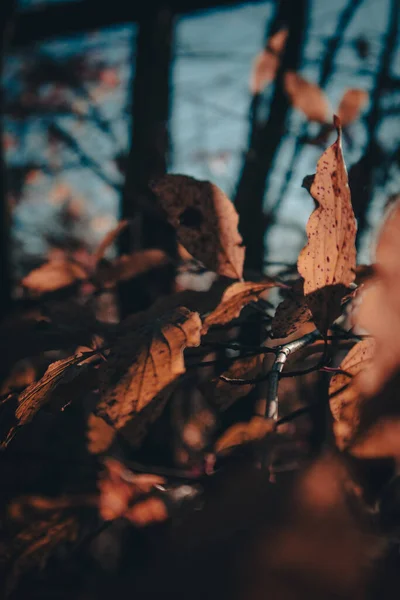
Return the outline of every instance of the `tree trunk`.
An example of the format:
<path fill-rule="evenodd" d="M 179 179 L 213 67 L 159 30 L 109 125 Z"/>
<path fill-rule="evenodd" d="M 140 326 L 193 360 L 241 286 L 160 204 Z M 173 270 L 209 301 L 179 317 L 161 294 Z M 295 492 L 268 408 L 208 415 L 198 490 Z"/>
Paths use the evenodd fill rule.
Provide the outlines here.
<path fill-rule="evenodd" d="M 306 31 L 309 6 L 308 0 L 281 0 L 271 29 L 271 34 L 284 25 L 288 28 L 288 39 L 276 80 L 274 93 L 271 103 L 267 121 L 261 124 L 258 115 L 261 104 L 261 100 L 258 96 L 253 99 L 250 143 L 236 190 L 235 202 L 240 218 L 240 229 L 246 248 L 246 267 L 258 271 L 262 270 L 264 258 L 264 244 L 265 222 L 263 208 L 266 185 L 276 153 L 285 134 L 285 127 L 286 119 L 290 105 L 283 86 L 283 75 L 288 69 L 295 70 L 299 68 L 301 60 L 303 43 Z"/>
<path fill-rule="evenodd" d="M 130 152 L 127 162 L 126 179 L 122 203 L 122 217 L 136 220 L 132 231 L 134 248 L 159 247 L 173 255 L 176 249 L 175 239 L 169 226 L 149 213 L 146 209 L 150 205 L 152 198 L 149 188 L 150 181 L 166 174 L 170 146 L 168 127 L 170 111 L 170 88 L 172 57 L 173 15 L 171 11 L 165 8 L 154 9 L 154 14 L 148 14 L 139 22 L 132 108 L 132 130 Z M 140 282 L 129 282 L 120 286 L 120 307 L 122 316 L 134 310 L 145 308 L 148 303 L 145 292 Z M 128 237 L 121 236 L 120 252 L 127 252 L 133 247 Z"/>

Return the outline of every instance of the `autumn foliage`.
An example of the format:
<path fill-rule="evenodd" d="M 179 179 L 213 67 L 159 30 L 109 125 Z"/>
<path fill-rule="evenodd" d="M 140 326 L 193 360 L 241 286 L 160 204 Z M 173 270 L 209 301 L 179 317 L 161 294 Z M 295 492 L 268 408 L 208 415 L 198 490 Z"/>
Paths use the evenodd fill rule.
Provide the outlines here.
<path fill-rule="evenodd" d="M 260 522 L 259 536 L 241 565 L 244 574 L 253 568 L 252 583 L 241 597 L 259 598 L 267 588 L 271 598 L 364 598 L 395 536 L 396 527 L 386 510 L 400 452 L 400 427 L 396 380 L 400 367 L 400 205 L 389 208 L 376 245 L 376 264 L 357 286 L 356 227 L 341 144 L 341 121 L 335 116 L 336 140 L 321 156 L 314 174 L 305 184 L 316 204 L 306 227 L 307 241 L 299 256 L 295 275 L 283 271 L 278 275 L 248 274 L 243 267 L 245 255 L 236 210 L 224 193 L 214 185 L 181 175 L 167 175 L 152 184 L 154 210 L 175 229 L 181 259 L 153 247 L 114 257 L 110 249 L 129 223 L 121 223 L 84 264 L 74 258 L 48 261 L 21 280 L 22 306 L 1 328 L 2 380 L 0 407 L 0 438 L 3 482 L 2 509 L 4 592 L 11 596 L 40 570 L 49 576 L 52 566 L 95 553 L 95 542 L 110 533 L 115 546 L 119 522 L 136 531 L 161 525 L 173 527 L 185 513 L 190 534 L 213 546 L 213 535 L 223 538 L 236 519 L 228 505 L 235 493 L 244 529 L 256 526 L 250 519 L 253 510 Z M 118 297 L 121 283 L 145 276 L 156 285 L 161 270 L 186 271 L 186 289 L 175 279 L 175 292 L 156 298 L 147 309 L 118 319 Z M 286 90 L 299 110 L 314 112 L 308 117 L 325 123 L 327 110 L 318 90 L 290 71 L 285 77 Z M 255 63 L 252 84 L 255 93 L 274 76 L 286 38 L 285 30 L 278 32 Z M 355 89 L 345 94 L 338 110 L 344 125 L 351 121 L 366 98 Z M 14 465 L 24 457 L 52 464 L 46 480 L 38 466 L 22 476 Z M 212 272 L 211 285 L 199 292 L 198 283 L 205 271 Z"/>

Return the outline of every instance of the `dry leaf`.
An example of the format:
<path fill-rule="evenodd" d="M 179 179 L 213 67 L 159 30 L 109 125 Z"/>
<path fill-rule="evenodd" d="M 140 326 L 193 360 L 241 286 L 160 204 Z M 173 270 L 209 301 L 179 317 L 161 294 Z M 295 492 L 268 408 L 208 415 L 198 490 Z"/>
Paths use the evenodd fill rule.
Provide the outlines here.
<path fill-rule="evenodd" d="M 183 175 L 166 175 L 153 184 L 152 189 L 156 196 L 170 223 L 176 230 L 178 239 L 191 255 L 201 262 L 209 269 L 227 277 L 238 279 L 242 279 L 245 250 L 242 244 L 242 239 L 238 231 L 238 216 L 233 204 L 229 199 L 217 186 L 206 181 L 199 181 L 191 177 Z"/>
<path fill-rule="evenodd" d="M 119 339 L 109 355 L 106 363 L 101 365 L 100 382 L 101 400 L 96 411 L 100 416 L 106 415 L 108 420 L 118 429 L 122 428 L 135 414 L 143 410 L 156 395 L 185 371 L 183 351 L 186 347 L 198 346 L 200 342 L 201 321 L 199 315 L 181 306 L 157 319 L 150 312 L 134 316 L 135 326 Z"/>
<path fill-rule="evenodd" d="M 152 269 L 159 268 L 169 263 L 169 258 L 163 250 L 155 248 L 141 250 L 128 255 L 123 255 L 110 262 L 102 260 L 97 265 L 93 278 L 97 286 L 104 288 L 113 288 L 118 282 L 128 280 L 138 276 Z"/>
<path fill-rule="evenodd" d="M 93 414 L 90 414 L 88 421 L 88 429 L 87 433 L 88 443 L 88 449 L 91 454 L 99 454 L 104 452 L 109 448 L 115 437 L 115 430 L 100 417 Z"/>
<path fill-rule="evenodd" d="M 340 370 L 347 373 L 353 377 L 349 377 L 341 373 L 335 374 L 331 379 L 329 389 L 330 406 L 333 417 L 340 425 L 335 427 L 335 432 L 337 444 L 341 448 L 348 444 L 349 440 L 353 438 L 359 428 L 361 404 L 363 400 L 357 385 L 357 376 L 363 370 L 370 368 L 371 363 L 375 347 L 375 343 L 370 337 L 357 343 L 349 352 L 340 365 Z"/>
<path fill-rule="evenodd" d="M 338 115 L 341 121 L 343 127 L 347 126 L 358 118 L 361 111 L 367 102 L 369 97 L 368 93 L 366 91 L 359 89 L 349 89 L 344 94 L 340 102 L 338 109 Z"/>
<path fill-rule="evenodd" d="M 267 435 L 275 431 L 276 424 L 274 420 L 265 418 L 258 416 L 254 416 L 249 422 L 243 423 L 237 423 L 231 426 L 217 441 L 214 448 L 217 454 L 239 445 L 263 439 Z"/>
<path fill-rule="evenodd" d="M 75 263 L 64 260 L 53 260 L 32 271 L 21 281 L 21 285 L 32 293 L 36 295 L 55 291 L 61 288 L 69 286 L 82 280 L 87 278 L 87 273 L 81 266 Z"/>
<path fill-rule="evenodd" d="M 284 84 L 285 90 L 289 97 L 293 106 L 304 114 L 309 121 L 315 121 L 321 123 L 326 123 L 329 119 L 332 112 L 327 99 L 323 91 L 315 84 L 309 82 L 293 71 L 287 71 L 284 75 Z"/>
<path fill-rule="evenodd" d="M 398 458 L 400 455 L 400 420 L 397 418 L 394 419 L 386 418 L 380 420 L 371 427 L 362 438 L 356 441 L 350 449 L 350 453 L 360 458 Z"/>
<path fill-rule="evenodd" d="M 400 224 L 400 203 L 395 203 L 389 210 L 377 242 L 375 271 L 376 276 L 371 283 L 365 285 L 359 299 L 359 307 L 353 317 L 357 325 L 375 337 L 376 343 L 376 352 L 370 368 L 362 374 L 358 383 L 360 390 L 370 396 L 375 395 L 399 368 L 400 364 Z"/>
<path fill-rule="evenodd" d="M 347 173 L 341 149 L 341 132 L 340 123 L 336 117 L 334 122 L 338 132 L 338 137 L 334 144 L 327 149 L 318 162 L 317 169 L 310 190 L 311 195 L 315 199 L 317 206 L 309 218 L 306 229 L 308 242 L 301 252 L 298 259 L 298 270 L 304 280 L 304 293 L 318 329 L 324 334 L 333 321 L 341 314 L 341 299 L 349 285 L 354 281 L 356 262 L 355 238 L 356 234 L 356 222 L 351 204 L 350 191 L 348 186 Z"/>
<path fill-rule="evenodd" d="M 287 287 L 271 278 L 268 279 L 260 282 L 236 282 L 226 289 L 222 297 L 220 304 L 205 318 L 202 331 L 203 336 L 207 332 L 210 327 L 216 325 L 223 325 L 228 323 L 239 316 L 242 309 L 251 302 L 257 302 L 261 294 L 272 287 Z"/>
<path fill-rule="evenodd" d="M 83 355 L 66 358 L 55 362 L 50 365 L 40 380 L 29 385 L 21 394 L 18 399 L 18 406 L 15 413 L 15 421 L 9 429 L 5 439 L 0 441 L 0 446 L 7 446 L 14 436 L 18 428 L 30 422 L 37 412 L 48 402 L 59 385 L 69 382 L 85 372 L 86 365 L 79 366 L 79 363 L 83 363 L 87 358 Z"/>
<path fill-rule="evenodd" d="M 304 296 L 303 287 L 303 280 L 299 280 L 287 294 L 286 298 L 278 305 L 271 324 L 271 331 L 273 339 L 284 338 L 295 333 L 306 323 L 312 322 L 312 315 Z"/>

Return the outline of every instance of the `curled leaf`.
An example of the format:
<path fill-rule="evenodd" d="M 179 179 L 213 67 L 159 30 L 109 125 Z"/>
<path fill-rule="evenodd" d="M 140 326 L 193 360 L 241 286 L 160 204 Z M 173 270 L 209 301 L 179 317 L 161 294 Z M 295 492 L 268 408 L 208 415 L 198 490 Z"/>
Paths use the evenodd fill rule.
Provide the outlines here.
<path fill-rule="evenodd" d="M 331 111 L 328 101 L 323 91 L 315 84 L 309 82 L 293 71 L 287 71 L 284 76 L 284 84 L 285 90 L 290 98 L 292 105 L 303 113 L 309 121 L 315 121 L 321 123 L 326 123 L 329 119 Z"/>
<path fill-rule="evenodd" d="M 216 186 L 207 181 L 199 181 L 191 177 L 183 175 L 166 175 L 151 186 L 156 196 L 171 225 L 176 229 L 178 239 L 191 255 L 204 264 L 207 268 L 220 274 L 235 279 L 242 279 L 245 249 L 242 245 L 242 239 L 238 231 L 238 216 L 233 204 L 225 194 Z"/>
<path fill-rule="evenodd" d="M 185 371 L 183 351 L 186 347 L 199 346 L 201 323 L 199 315 L 183 307 L 171 311 L 156 319 L 152 314 L 135 315 L 135 326 L 119 338 L 100 371 L 100 382 L 101 400 L 97 407 L 98 416 L 103 416 L 118 429 L 122 428 L 134 415 L 144 409 L 157 394 Z"/>
<path fill-rule="evenodd" d="M 304 280 L 304 293 L 315 323 L 322 334 L 325 334 L 329 326 L 341 314 L 341 300 L 349 285 L 354 281 L 356 262 L 355 238 L 356 234 L 356 222 L 352 207 L 346 169 L 341 148 L 341 134 L 340 123 L 336 117 L 335 122 L 338 133 L 337 140 L 324 153 L 318 162 L 317 169 L 309 192 L 316 202 L 317 206 L 309 218 L 306 229 L 308 242 L 301 252 L 298 259 L 298 270 Z"/>
<path fill-rule="evenodd" d="M 275 431 L 276 424 L 274 420 L 265 418 L 258 416 L 254 416 L 249 422 L 243 423 L 237 423 L 229 428 L 217 441 L 215 445 L 215 451 L 217 454 L 230 449 L 236 446 L 251 442 L 262 440 L 267 435 Z"/>
<path fill-rule="evenodd" d="M 338 115 L 343 127 L 347 126 L 358 118 L 363 108 L 366 104 L 368 100 L 368 94 L 366 91 L 359 89 L 349 89 L 344 94 L 340 102 L 338 109 Z"/>
<path fill-rule="evenodd" d="M 334 375 L 331 379 L 329 389 L 330 406 L 333 417 L 339 425 L 335 427 L 335 433 L 337 442 L 340 447 L 348 444 L 349 440 L 353 438 L 357 432 L 359 426 L 360 420 L 361 407 L 363 399 L 357 386 L 357 376 L 364 370 L 370 368 L 375 347 L 375 343 L 370 337 L 359 342 L 351 349 L 342 362 L 339 367 L 342 372 Z"/>
<path fill-rule="evenodd" d="M 40 267 L 32 271 L 25 277 L 21 280 L 21 285 L 35 295 L 40 295 L 45 293 L 52 292 L 62 288 L 67 287 L 88 277 L 86 271 L 78 264 L 64 260 L 54 260 L 45 263 Z"/>
<path fill-rule="evenodd" d="M 205 334 L 211 326 L 218 325 L 223 325 L 228 323 L 240 315 L 242 309 L 251 302 L 256 302 L 265 291 L 275 286 L 285 287 L 284 285 L 270 278 L 260 282 L 236 282 L 226 289 L 222 297 L 220 304 L 206 317 L 204 321 L 202 333 Z"/>

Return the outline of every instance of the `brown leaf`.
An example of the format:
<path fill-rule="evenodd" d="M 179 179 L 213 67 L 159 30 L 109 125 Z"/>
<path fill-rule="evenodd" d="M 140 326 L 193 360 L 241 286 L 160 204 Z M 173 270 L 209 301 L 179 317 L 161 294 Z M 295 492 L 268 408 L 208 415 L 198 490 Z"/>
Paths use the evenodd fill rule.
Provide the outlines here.
<path fill-rule="evenodd" d="M 357 377 L 361 371 L 370 368 L 375 347 L 375 343 L 370 337 L 357 343 L 348 353 L 340 365 L 340 370 L 352 376 L 352 378 L 340 373 L 334 375 L 331 379 L 329 389 L 330 406 L 333 417 L 340 425 L 335 427 L 335 433 L 338 446 L 342 448 L 353 438 L 359 428 L 361 406 L 363 399 L 357 386 Z"/>
<path fill-rule="evenodd" d="M 230 449 L 236 446 L 251 442 L 262 440 L 267 435 L 274 432 L 276 424 L 274 420 L 265 418 L 258 416 L 254 416 L 249 422 L 237 423 L 231 426 L 217 441 L 214 448 L 217 454 Z"/>
<path fill-rule="evenodd" d="M 347 126 L 358 118 L 361 111 L 367 102 L 369 97 L 368 93 L 366 91 L 359 89 L 349 89 L 344 94 L 340 102 L 338 109 L 338 115 L 341 121 L 343 127 Z"/>
<path fill-rule="evenodd" d="M 234 386 L 223 380 L 217 377 L 215 379 L 201 386 L 204 391 L 205 395 L 211 399 L 213 403 L 219 410 L 224 411 L 235 402 L 249 393 L 254 388 L 254 384 L 246 384 L 238 386 Z M 261 372 L 263 357 L 258 355 L 239 359 L 233 363 L 223 375 L 231 379 L 251 379 L 257 377 Z"/>
<path fill-rule="evenodd" d="M 83 355 L 79 355 L 60 360 L 55 362 L 50 365 L 40 380 L 29 385 L 21 394 L 18 399 L 18 406 L 15 413 L 15 421 L 9 429 L 5 438 L 0 441 L 0 446 L 7 446 L 14 436 L 18 428 L 30 422 L 37 412 L 49 401 L 59 385 L 69 382 L 85 372 L 86 365 L 79 366 L 80 363 L 84 363 L 87 357 Z"/>
<path fill-rule="evenodd" d="M 285 90 L 289 97 L 293 106 L 305 114 L 309 121 L 315 121 L 321 123 L 326 123 L 329 119 L 331 114 L 331 110 L 327 99 L 323 91 L 315 84 L 309 82 L 293 71 L 287 71 L 284 75 L 284 84 Z"/>
<path fill-rule="evenodd" d="M 256 57 L 252 66 L 250 82 L 250 90 L 253 95 L 261 93 L 268 83 L 269 83 L 275 79 L 280 60 L 276 54 L 267 49 L 263 49 Z"/>
<path fill-rule="evenodd" d="M 88 428 L 87 432 L 88 444 L 88 449 L 91 454 L 99 454 L 105 452 L 109 447 L 113 441 L 115 436 L 115 430 L 100 417 L 93 414 L 90 414 L 88 421 Z"/>
<path fill-rule="evenodd" d="M 400 455 L 400 421 L 398 418 L 392 419 L 388 418 L 384 418 L 375 423 L 364 435 L 351 446 L 350 453 L 360 458 L 398 458 Z"/>
<path fill-rule="evenodd" d="M 40 295 L 44 293 L 56 291 L 61 288 L 69 286 L 86 278 L 87 274 L 83 267 L 75 263 L 64 260 L 53 260 L 32 271 L 25 277 L 21 280 L 21 285 L 35 295 Z"/>
<path fill-rule="evenodd" d="M 355 240 L 356 230 L 356 222 L 351 204 L 350 191 L 348 186 L 347 173 L 341 149 L 341 130 L 339 120 L 335 118 L 338 135 L 336 142 L 326 150 L 318 162 L 317 169 L 310 192 L 316 202 L 317 206 L 309 218 L 306 229 L 308 242 L 301 252 L 298 259 L 298 270 L 304 280 L 304 293 L 316 324 L 321 333 L 325 334 L 329 326 L 341 314 L 341 299 L 349 285 L 353 282 L 355 276 L 356 258 Z"/>
<path fill-rule="evenodd" d="M 113 288 L 118 282 L 128 280 L 138 276 L 152 269 L 160 268 L 169 262 L 169 258 L 163 250 L 155 248 L 141 250 L 128 255 L 123 255 L 110 262 L 104 260 L 98 263 L 93 277 L 96 284 L 103 288 Z"/>
<path fill-rule="evenodd" d="M 122 428 L 134 415 L 144 409 L 159 392 L 185 371 L 183 351 L 186 347 L 198 346 L 200 342 L 201 321 L 199 315 L 181 307 L 155 319 L 151 312 L 135 315 L 135 326 L 119 339 L 109 355 L 106 363 L 101 366 L 100 379 L 101 400 L 97 408 L 98 416 L 107 415 L 108 420 L 118 429 Z"/>
<path fill-rule="evenodd" d="M 222 297 L 220 304 L 205 318 L 202 331 L 203 336 L 207 332 L 210 327 L 216 325 L 223 325 L 228 323 L 239 316 L 242 309 L 251 302 L 257 302 L 259 298 L 264 292 L 272 287 L 287 287 L 271 278 L 260 282 L 236 282 L 226 289 Z"/>
<path fill-rule="evenodd" d="M 389 379 L 393 375 L 398 371 L 400 364 L 400 224 L 400 203 L 396 202 L 389 209 L 377 242 L 375 271 L 376 275 L 372 282 L 366 285 L 360 294 L 358 311 L 355 311 L 354 318 L 357 325 L 375 337 L 376 343 L 376 351 L 371 368 L 363 374 L 359 381 L 360 390 L 367 395 L 371 396 L 377 393 Z"/>
<path fill-rule="evenodd" d="M 179 240 L 189 253 L 211 270 L 234 279 L 242 279 L 245 249 L 242 245 L 242 239 L 238 232 L 238 216 L 233 204 L 225 194 L 216 186 L 206 181 L 199 181 L 191 177 L 183 175 L 166 175 L 153 184 L 152 189 L 156 196 L 171 225 L 175 228 Z"/>
<path fill-rule="evenodd" d="M 294 284 L 292 289 L 277 307 L 276 311 L 271 324 L 272 338 L 284 338 L 295 333 L 306 323 L 312 322 L 312 315 L 303 292 L 303 281 L 300 280 Z"/>

